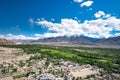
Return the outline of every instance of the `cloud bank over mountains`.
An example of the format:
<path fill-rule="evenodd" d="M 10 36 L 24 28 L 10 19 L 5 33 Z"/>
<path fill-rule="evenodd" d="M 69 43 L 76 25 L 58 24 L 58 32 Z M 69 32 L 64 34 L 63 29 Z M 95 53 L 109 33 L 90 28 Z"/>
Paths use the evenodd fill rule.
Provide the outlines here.
<path fill-rule="evenodd" d="M 43 27 L 44 29 L 44 27 L 48 28 L 49 31 L 53 31 L 56 33 L 48 33 L 46 34 L 50 34 L 51 37 L 59 36 L 63 36 L 65 35 L 69 36 L 76 35 L 82 35 L 95 38 L 106 38 L 118 35 L 120 35 L 120 33 L 111 34 L 113 30 L 114 31 L 115 30 L 116 31 L 120 31 L 120 19 L 117 18 L 113 16 L 110 16 L 110 14 L 106 14 L 102 11 L 98 11 L 98 12 L 94 14 L 94 17 L 97 19 L 91 20 L 86 20 L 83 22 L 82 23 L 77 20 L 65 18 L 60 20 L 62 21 L 59 23 L 51 22 L 46 20 L 42 20 L 36 21 L 36 25 L 37 24 Z"/>
<path fill-rule="evenodd" d="M 78 21 L 80 20 L 75 19 L 71 19 L 65 18 L 61 19 L 61 22 L 59 23 L 57 23 L 53 21 L 48 21 L 44 19 L 39 19 L 36 21 L 34 21 L 34 24 L 36 24 L 43 28 L 47 28 L 48 30 L 49 31 L 43 34 L 39 34 L 37 33 L 32 37 L 28 37 L 24 35 L 16 35 L 10 34 L 4 35 L 0 35 L 1 38 L 14 39 L 32 39 L 36 40 L 34 39 L 45 38 L 50 37 L 65 36 L 69 36 L 78 35 L 78 36 L 82 35 L 94 38 L 107 38 L 116 36 L 120 36 L 120 19 L 119 19 L 115 17 L 110 15 L 111 14 L 106 14 L 102 11 L 99 11 L 94 14 L 95 19 L 93 20 L 86 20 L 82 22 Z M 118 33 L 114 33 L 114 31 L 118 31 Z M 31 18 L 30 20 L 32 22 L 33 22 Z"/>
<path fill-rule="evenodd" d="M 15 39 L 35 39 L 51 37 L 64 36 L 71 36 L 76 35 L 80 36 L 81 35 L 96 38 L 107 38 L 116 36 L 120 36 L 120 9 L 119 5 L 120 1 L 118 0 L 119 1 L 111 0 L 113 1 L 105 0 L 80 0 L 65 0 L 55 1 L 57 0 L 52 1 L 38 0 L 34 1 L 34 0 L 27 1 L 29 2 L 23 1 L 19 1 L 21 2 L 16 1 L 16 0 L 12 2 L 8 0 L 7 3 L 9 4 L 6 4 L 6 1 L 1 1 L 0 4 L 1 11 L 0 20 L 0 38 Z M 17 6 L 16 7 L 12 6 L 13 4 Z M 108 4 L 103 4 L 103 3 L 107 3 Z M 7 14 L 4 13 L 9 13 L 9 15 Z M 24 3 L 29 3 L 27 4 Z M 22 8 L 25 7 L 24 9 Z"/>

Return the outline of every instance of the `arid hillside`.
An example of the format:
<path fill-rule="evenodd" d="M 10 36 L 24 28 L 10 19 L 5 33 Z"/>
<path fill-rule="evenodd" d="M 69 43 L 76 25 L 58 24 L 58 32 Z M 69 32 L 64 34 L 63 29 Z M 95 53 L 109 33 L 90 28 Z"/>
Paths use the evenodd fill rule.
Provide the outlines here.
<path fill-rule="evenodd" d="M 1 38 L 0 39 L 0 45 L 12 45 L 16 43 L 14 42 L 13 41 Z"/>

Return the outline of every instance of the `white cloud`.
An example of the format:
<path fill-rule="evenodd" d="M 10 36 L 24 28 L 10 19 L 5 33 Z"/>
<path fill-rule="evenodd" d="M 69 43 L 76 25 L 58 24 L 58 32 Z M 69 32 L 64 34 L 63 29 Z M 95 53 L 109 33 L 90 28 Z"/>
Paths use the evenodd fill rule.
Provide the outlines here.
<path fill-rule="evenodd" d="M 107 18 L 111 16 L 110 14 L 106 14 L 102 11 L 99 11 L 97 12 L 93 15 L 97 18 Z"/>
<path fill-rule="evenodd" d="M 84 0 L 73 0 L 75 2 L 80 3 Z"/>
<path fill-rule="evenodd" d="M 29 22 L 33 24 L 34 22 L 35 21 L 31 18 L 29 18 Z"/>
<path fill-rule="evenodd" d="M 99 11 L 93 15 L 97 18 L 100 18 L 101 16 L 105 16 L 105 13 L 102 11 Z"/>
<path fill-rule="evenodd" d="M 92 8 L 89 9 L 90 11 L 94 9 Z"/>
<path fill-rule="evenodd" d="M 23 35 L 14 35 L 12 34 L 0 35 L 0 38 L 4 38 L 10 40 L 16 39 L 17 40 L 31 40 L 29 39 L 34 40 L 36 40 L 42 38 L 55 37 L 59 36 L 63 36 L 63 35 L 56 33 L 47 33 L 43 34 L 34 34 L 34 36 L 32 37 L 27 36 Z"/>
<path fill-rule="evenodd" d="M 54 21 L 56 20 L 53 18 L 49 20 Z"/>
<path fill-rule="evenodd" d="M 87 7 L 91 6 L 94 2 L 89 0 L 89 1 L 84 2 L 79 6 L 83 7 L 86 6 Z"/>
<path fill-rule="evenodd" d="M 0 35 L 0 38 L 13 39 L 32 39 L 36 40 L 35 39 L 43 38 L 52 37 L 61 36 L 68 35 L 66 36 L 78 35 L 82 35 L 95 38 L 104 38 L 102 37 L 106 38 L 116 36 L 120 36 L 120 33 L 111 34 L 110 32 L 113 30 L 118 31 L 120 31 L 120 19 L 110 15 L 111 14 L 106 14 L 102 11 L 98 11 L 98 12 L 94 14 L 96 18 L 95 20 L 86 20 L 82 22 L 81 23 L 76 16 L 75 19 L 66 19 L 68 18 L 61 19 L 61 22 L 60 23 L 56 23 L 51 21 L 48 21 L 44 19 L 40 19 L 37 21 L 33 23 L 40 25 L 44 28 L 48 28 L 48 32 L 43 34 L 37 34 L 37 33 L 32 37 L 27 36 L 23 35 L 16 35 L 10 34 L 4 35 Z"/>
<path fill-rule="evenodd" d="M 34 19 L 30 18 L 29 19 L 30 26 L 32 26 L 33 28 L 34 23 Z"/>
<path fill-rule="evenodd" d="M 116 30 L 120 30 L 120 19 L 118 19 L 115 17 L 111 17 L 113 16 L 109 17 L 105 19 L 99 18 L 95 20 L 86 20 L 82 23 L 78 22 L 78 20 L 69 19 L 65 18 L 67 19 L 61 19 L 61 22 L 60 23 L 56 23 L 50 22 L 46 20 L 37 21 L 36 24 L 41 25 L 44 27 L 47 27 L 49 31 L 53 31 L 57 33 L 45 33 L 43 37 L 50 37 L 61 36 L 68 35 L 66 36 L 77 35 L 83 35 L 91 37 L 101 38 L 105 37 L 103 38 L 107 38 L 111 36 L 114 36 L 114 34 L 110 34 L 110 33 L 113 29 Z"/>
<path fill-rule="evenodd" d="M 0 35 L 0 38 L 4 38 L 4 35 Z"/>
<path fill-rule="evenodd" d="M 76 20 L 78 20 L 78 18 L 76 17 L 73 18 Z"/>
<path fill-rule="evenodd" d="M 112 15 L 108 14 L 107 14 L 103 17 L 106 18 L 108 18 Z"/>
<path fill-rule="evenodd" d="M 44 34 L 35 34 L 36 37 L 43 38 L 54 37 L 61 36 L 65 36 L 57 33 L 46 33 Z"/>
<path fill-rule="evenodd" d="M 0 35 L 0 38 L 3 38 L 11 40 L 14 39 L 22 39 L 23 40 L 31 39 L 35 40 L 40 38 L 38 37 L 30 37 L 23 35 L 15 35 L 11 34 L 8 34 L 4 35 Z"/>
<path fill-rule="evenodd" d="M 113 35 L 111 36 L 114 37 L 120 36 L 120 33 L 117 33 Z"/>

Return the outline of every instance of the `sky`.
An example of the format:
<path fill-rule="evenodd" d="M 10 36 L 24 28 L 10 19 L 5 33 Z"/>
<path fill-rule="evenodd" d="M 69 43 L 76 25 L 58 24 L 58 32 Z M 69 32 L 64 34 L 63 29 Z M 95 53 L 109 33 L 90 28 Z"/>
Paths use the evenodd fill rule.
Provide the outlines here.
<path fill-rule="evenodd" d="M 79 36 L 82 35 L 95 38 L 106 38 L 120 36 L 120 4 L 119 6 L 120 0 L 0 0 L 0 38 L 13 39 L 35 39 L 51 37 L 62 36 L 71 36 L 75 35 Z"/>

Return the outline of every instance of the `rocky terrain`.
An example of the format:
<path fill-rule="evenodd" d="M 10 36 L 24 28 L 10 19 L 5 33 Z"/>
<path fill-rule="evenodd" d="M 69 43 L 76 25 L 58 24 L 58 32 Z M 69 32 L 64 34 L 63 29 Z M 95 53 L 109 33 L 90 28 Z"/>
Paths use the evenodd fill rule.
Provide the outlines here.
<path fill-rule="evenodd" d="M 13 41 L 1 38 L 0 39 L 0 45 L 14 45 L 16 43 L 14 42 Z"/>
<path fill-rule="evenodd" d="M 4 45 L 4 47 L 1 46 L 0 49 L 0 78 L 3 80 L 119 80 L 120 78 L 120 73 L 119 75 L 120 70 L 119 65 L 120 65 L 119 60 L 119 55 L 120 49 L 113 49 L 99 48 L 95 48 L 75 47 L 69 47 L 55 46 L 37 45 Z"/>
<path fill-rule="evenodd" d="M 71 37 L 65 36 L 60 36 L 58 37 L 53 37 L 40 39 L 31 41 L 28 42 L 31 43 L 35 44 L 44 43 L 65 43 L 72 44 L 70 43 L 75 44 L 91 45 L 106 44 L 107 45 L 120 45 L 120 36 L 116 37 L 106 38 L 92 38 L 84 36 L 69 36 Z"/>

